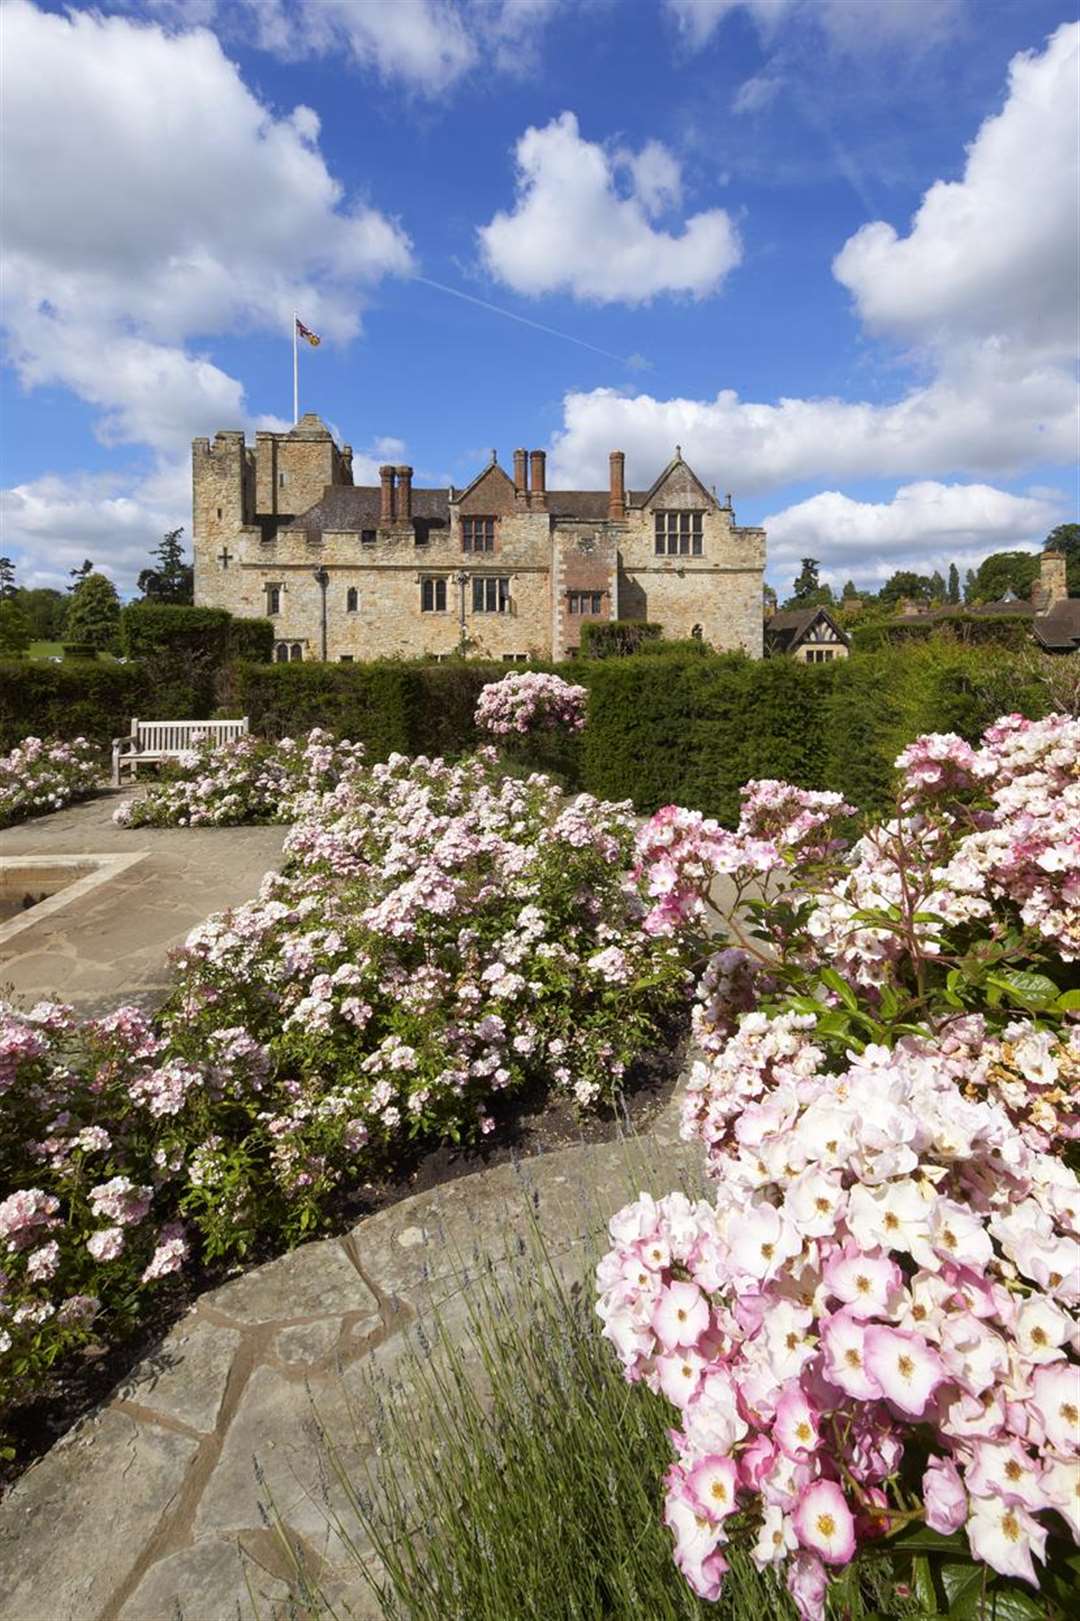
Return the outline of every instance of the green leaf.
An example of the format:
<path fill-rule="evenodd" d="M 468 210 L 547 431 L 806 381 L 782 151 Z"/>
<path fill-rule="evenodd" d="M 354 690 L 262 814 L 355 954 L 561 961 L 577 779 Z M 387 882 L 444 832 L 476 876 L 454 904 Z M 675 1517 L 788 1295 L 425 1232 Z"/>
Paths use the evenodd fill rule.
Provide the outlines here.
<path fill-rule="evenodd" d="M 969 1556 L 967 1537 L 961 1530 L 946 1536 L 936 1532 L 923 1524 L 917 1524 L 910 1529 L 900 1532 L 896 1538 L 889 1541 L 887 1546 L 894 1551 L 914 1554 L 925 1553 L 947 1554 L 964 1561 Z"/>
<path fill-rule="evenodd" d="M 1000 988 L 1014 1001 L 1029 1009 L 1040 1010 L 1050 1006 L 1058 999 L 1059 993 L 1057 985 L 1045 975 L 1027 971 L 1005 968 L 1001 968 L 988 976 L 987 985 Z"/>
<path fill-rule="evenodd" d="M 949 1603 L 948 1615 L 951 1621 L 966 1621 L 967 1616 L 976 1616 L 987 1579 L 987 1566 L 966 1561 L 962 1563 L 942 1562 L 938 1571 Z"/>
<path fill-rule="evenodd" d="M 879 1005 L 879 1011 L 883 1020 L 889 1022 L 896 1016 L 900 1006 L 900 1000 L 894 988 L 889 985 L 885 985 L 880 988 Z"/>
<path fill-rule="evenodd" d="M 818 977 L 823 984 L 837 995 L 845 1006 L 852 1012 L 856 1011 L 858 1007 L 857 999 L 852 989 L 837 971 L 829 966 L 821 969 Z"/>
<path fill-rule="evenodd" d="M 1080 990 L 1071 990 L 1060 995 L 1053 1004 L 1053 1011 L 1068 1012 L 1080 1011 Z"/>
<path fill-rule="evenodd" d="M 929 1558 L 925 1555 L 916 1555 L 911 1562 L 911 1583 L 915 1596 L 926 1615 L 935 1616 L 939 1613 L 938 1604 Z"/>

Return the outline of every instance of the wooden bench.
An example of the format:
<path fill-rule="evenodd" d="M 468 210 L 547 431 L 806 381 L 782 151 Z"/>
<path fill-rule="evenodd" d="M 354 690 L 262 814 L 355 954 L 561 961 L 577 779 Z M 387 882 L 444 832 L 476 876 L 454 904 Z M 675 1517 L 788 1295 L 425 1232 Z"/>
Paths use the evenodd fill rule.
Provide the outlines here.
<path fill-rule="evenodd" d="M 112 753 L 112 782 L 115 787 L 121 786 L 123 771 L 129 771 L 132 780 L 136 779 L 138 764 L 145 762 L 157 763 L 179 757 L 208 741 L 218 745 L 248 734 L 249 726 L 248 717 L 240 719 L 160 721 L 132 720 L 130 735 L 114 739 Z"/>

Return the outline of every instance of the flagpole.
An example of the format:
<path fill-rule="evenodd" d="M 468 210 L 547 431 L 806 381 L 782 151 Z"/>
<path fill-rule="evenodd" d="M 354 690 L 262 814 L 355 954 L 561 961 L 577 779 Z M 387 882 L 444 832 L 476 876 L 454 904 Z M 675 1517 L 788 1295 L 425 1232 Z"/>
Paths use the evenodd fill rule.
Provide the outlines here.
<path fill-rule="evenodd" d="M 292 321 L 293 369 L 293 391 L 294 425 L 298 424 L 299 419 L 298 398 L 298 328 L 297 324 L 298 318 L 294 310 Z"/>

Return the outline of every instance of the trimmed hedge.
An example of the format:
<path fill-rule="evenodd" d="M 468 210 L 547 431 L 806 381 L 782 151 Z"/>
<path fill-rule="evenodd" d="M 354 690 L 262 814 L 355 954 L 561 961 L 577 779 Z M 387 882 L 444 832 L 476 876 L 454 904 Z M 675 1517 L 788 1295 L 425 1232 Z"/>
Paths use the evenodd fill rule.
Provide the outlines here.
<path fill-rule="evenodd" d="M 123 665 L 110 661 L 88 661 L 64 663 L 0 661 L 0 750 L 8 751 L 28 736 L 57 737 L 70 740 L 82 734 L 104 753 L 114 737 L 129 732 L 133 716 L 153 717 L 161 712 L 155 707 L 145 673 L 139 665 Z"/>
<path fill-rule="evenodd" d="M 1015 710 L 1037 717 L 1051 707 L 1046 690 L 1026 663 L 1002 648 L 969 646 L 936 638 L 820 665 L 678 649 L 544 666 L 590 689 L 588 725 L 581 739 L 514 739 L 511 754 L 524 767 L 555 770 L 568 788 L 631 801 L 644 813 L 674 801 L 734 823 L 742 784 L 753 776 L 785 778 L 807 788 L 834 788 L 863 810 L 880 813 L 889 807 L 895 756 L 921 731 L 955 731 L 973 742 L 996 715 Z M 481 686 L 523 666 L 456 659 L 447 663 L 384 661 L 362 664 L 233 662 L 218 682 L 219 712 L 249 716 L 253 732 L 273 738 L 300 735 L 316 725 L 365 745 L 370 759 L 383 760 L 394 752 L 454 758 L 483 742 L 472 722 Z M 8 660 L 0 663 L 0 747 L 8 749 L 28 734 L 86 735 L 100 747 L 129 728 L 131 716 L 199 718 L 212 712 L 159 680 L 156 659 L 123 666 L 105 662 L 60 665 Z"/>
<path fill-rule="evenodd" d="M 210 714 L 217 703 L 227 664 L 234 658 L 270 660 L 275 635 L 270 621 L 236 619 L 225 610 L 140 600 L 125 607 L 120 618 L 125 654 L 143 664 L 164 712 L 178 718 L 202 718 Z"/>
<path fill-rule="evenodd" d="M 943 620 L 909 619 L 903 618 L 856 626 L 851 632 L 853 650 L 871 651 L 890 646 L 901 646 L 930 640 L 957 643 L 975 647 L 994 646 L 1018 650 L 1031 641 L 1031 615 L 1005 614 L 989 616 L 958 614 Z"/>

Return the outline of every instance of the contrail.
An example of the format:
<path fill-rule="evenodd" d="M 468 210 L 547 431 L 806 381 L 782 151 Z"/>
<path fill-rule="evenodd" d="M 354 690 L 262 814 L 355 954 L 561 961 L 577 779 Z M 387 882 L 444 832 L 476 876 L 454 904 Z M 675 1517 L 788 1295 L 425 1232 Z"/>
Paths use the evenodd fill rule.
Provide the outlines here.
<path fill-rule="evenodd" d="M 625 366 L 632 365 L 633 358 L 615 354 L 570 334 L 554 329 L 501 307 L 419 274 L 414 274 L 410 279 L 525 325 L 543 333 L 574 344 Z"/>

